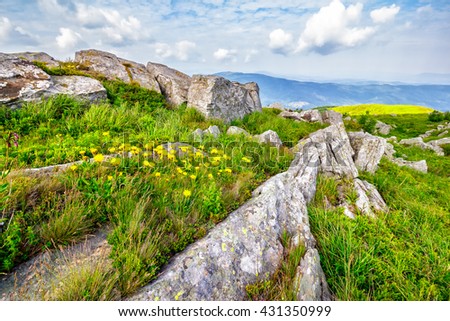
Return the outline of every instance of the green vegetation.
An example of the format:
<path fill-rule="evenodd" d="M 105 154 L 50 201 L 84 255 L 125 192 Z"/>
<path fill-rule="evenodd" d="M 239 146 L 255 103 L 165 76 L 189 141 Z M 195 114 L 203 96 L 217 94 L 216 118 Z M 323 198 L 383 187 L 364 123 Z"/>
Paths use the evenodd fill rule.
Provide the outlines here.
<path fill-rule="evenodd" d="M 432 113 L 433 109 L 426 107 L 421 106 L 405 105 L 394 105 L 372 104 L 363 104 L 365 105 L 343 106 L 335 107 L 330 109 L 343 114 L 346 113 L 352 116 L 357 115 L 364 115 L 367 111 L 372 115 L 397 114 L 397 115 L 410 114 L 425 114 Z"/>
<path fill-rule="evenodd" d="M 49 67 L 46 63 L 39 61 L 33 61 L 34 65 L 40 68 L 45 72 L 50 75 L 61 76 L 66 76 L 73 75 L 90 77 L 90 75 L 86 73 L 87 68 L 79 63 L 73 61 L 59 62 L 59 67 Z"/>
<path fill-rule="evenodd" d="M 437 111 L 433 111 L 433 112 L 429 114 L 428 119 L 433 122 L 440 122 L 445 120 L 449 121 L 450 119 L 450 112 L 446 112 L 444 113 Z"/>
<path fill-rule="evenodd" d="M 287 169 L 293 157 L 287 148 L 276 149 L 255 143 L 248 138 L 222 135 L 217 139 L 208 136 L 201 142 L 190 143 L 197 149 L 186 147 L 171 151 L 160 144 L 167 142 L 188 142 L 192 131 L 198 127 L 205 129 L 211 125 L 218 125 L 223 132 L 229 126 L 218 120 L 207 120 L 195 110 L 182 106 L 168 110 L 161 95 L 135 86 L 116 82 L 106 83 L 109 101 L 92 105 L 82 103 L 62 95 L 39 103 L 29 103 L 17 110 L 1 109 L 1 134 L 6 140 L 0 151 L 0 165 L 2 169 L 12 168 L 12 172 L 2 177 L 0 183 L 0 198 L 2 202 L 1 220 L 4 224 L 0 237 L 0 272 L 7 272 L 20 263 L 49 248 L 65 247 L 106 226 L 110 229 L 108 240 L 111 250 L 102 264 L 92 262 L 73 267 L 56 277 L 65 282 L 45 292 L 45 298 L 78 300 L 117 299 L 128 295 L 154 278 L 168 259 L 199 238 L 251 196 L 251 191 L 272 175 Z M 317 129 L 318 125 L 300 124 L 290 120 L 266 117 L 271 111 L 248 116 L 242 123 L 253 133 L 257 127 L 257 118 L 265 126 L 279 130 L 280 136 L 296 141 Z M 22 169 L 69 162 L 80 161 L 66 170 L 45 175 L 23 173 Z M 18 147 L 11 143 L 12 133 L 19 134 Z"/>

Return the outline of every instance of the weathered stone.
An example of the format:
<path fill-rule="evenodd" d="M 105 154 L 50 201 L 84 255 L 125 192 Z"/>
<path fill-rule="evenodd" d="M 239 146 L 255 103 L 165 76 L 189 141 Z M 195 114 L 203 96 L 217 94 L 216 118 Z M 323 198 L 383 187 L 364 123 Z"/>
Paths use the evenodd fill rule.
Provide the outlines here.
<path fill-rule="evenodd" d="M 304 121 L 301 116 L 299 112 L 295 112 L 284 110 L 286 111 L 282 111 L 279 115 L 281 117 L 289 119 L 293 119 L 299 121 Z"/>
<path fill-rule="evenodd" d="M 317 110 L 306 110 L 308 111 L 296 112 L 288 111 L 284 111 L 278 115 L 281 117 L 297 120 L 297 121 L 314 122 L 318 122 L 322 123 L 322 117 L 319 111 Z"/>
<path fill-rule="evenodd" d="M 277 109 L 283 111 L 285 110 L 285 108 L 283 104 L 279 102 L 276 102 L 271 104 L 270 103 L 269 108 Z"/>
<path fill-rule="evenodd" d="M 446 130 L 442 132 L 436 137 L 441 137 L 446 136 L 449 132 L 450 131 Z"/>
<path fill-rule="evenodd" d="M 347 121 L 352 121 L 352 118 L 349 116 L 346 117 L 342 120 Z"/>
<path fill-rule="evenodd" d="M 298 297 L 313 300 L 323 300 L 330 297 L 323 274 L 318 266 L 320 262 L 314 251 L 315 241 L 309 227 L 306 204 L 315 193 L 315 183 L 319 166 L 309 166 L 318 160 L 305 159 L 297 155 L 289 170 L 271 178 L 253 192 L 253 197 L 241 207 L 232 213 L 221 223 L 211 230 L 207 236 L 191 245 L 182 253 L 174 257 L 158 279 L 141 289 L 129 299 L 134 300 L 242 300 L 246 298 L 246 285 L 269 278 L 281 264 L 283 249 L 279 239 L 285 230 L 292 237 L 293 245 L 303 244 L 309 253 L 301 270 L 304 284 L 314 284 L 314 288 L 299 287 Z M 317 151 L 311 155 L 317 158 Z M 318 271 L 313 273 L 307 271 Z"/>
<path fill-rule="evenodd" d="M 320 264 L 320 258 L 317 249 L 309 249 L 301 260 L 300 265 L 297 269 L 295 281 L 296 282 L 297 296 L 297 300 L 302 301 L 313 301 L 319 298 L 323 301 L 327 301 L 331 300 L 331 296 L 329 292 L 327 282 L 326 282 L 322 268 Z"/>
<path fill-rule="evenodd" d="M 191 80 L 189 76 L 177 70 L 170 68 L 165 65 L 154 63 L 149 62 L 147 65 L 147 69 L 150 75 L 155 79 L 156 79 L 160 87 L 162 93 L 166 98 L 168 102 L 174 105 L 179 105 L 188 102 L 188 92 Z"/>
<path fill-rule="evenodd" d="M 375 186 L 365 181 L 358 179 L 354 179 L 354 187 L 358 197 L 356 201 L 356 206 L 363 214 L 368 216 L 375 217 L 374 211 L 380 211 L 387 212 L 387 206 L 385 202 L 379 193 Z"/>
<path fill-rule="evenodd" d="M 34 63 L 35 61 L 44 63 L 49 67 L 59 67 L 60 63 L 52 57 L 46 53 L 42 52 L 22 52 L 18 53 L 14 53 L 9 55 Z"/>
<path fill-rule="evenodd" d="M 438 125 L 437 128 L 437 130 L 441 130 L 445 128 L 445 126 L 443 125 Z"/>
<path fill-rule="evenodd" d="M 395 158 L 391 161 L 394 163 L 398 165 L 399 166 L 405 166 L 424 173 L 427 173 L 428 169 L 427 164 L 425 160 L 417 161 L 407 161 L 402 158 Z"/>
<path fill-rule="evenodd" d="M 343 118 L 342 114 L 339 113 L 332 110 L 326 110 L 321 114 L 322 120 L 323 122 L 331 125 L 343 123 Z"/>
<path fill-rule="evenodd" d="M 388 142 L 395 142 L 395 144 L 398 140 L 396 136 L 392 136 L 388 138 L 385 140 Z"/>
<path fill-rule="evenodd" d="M 386 143 L 386 145 L 385 149 L 384 154 L 388 159 L 392 160 L 394 157 L 395 152 L 396 152 L 393 145 L 389 143 Z"/>
<path fill-rule="evenodd" d="M 318 150 L 318 153 L 321 170 L 327 175 L 343 177 L 347 176 L 354 178 L 358 176 L 358 171 L 353 160 L 354 152 L 352 148 L 347 134 L 344 127 L 343 123 L 339 123 L 318 131 L 309 135 L 309 137 L 300 141 L 298 145 L 294 147 L 294 151 L 298 151 L 307 158 L 313 150 Z"/>
<path fill-rule="evenodd" d="M 101 83 L 97 80 L 92 78 L 80 76 L 53 76 L 52 79 L 54 84 L 48 91 L 45 95 L 61 94 L 65 94 L 79 99 L 86 100 L 92 103 L 101 101 L 107 99 L 107 94 L 106 90 Z"/>
<path fill-rule="evenodd" d="M 243 85 L 229 81 L 222 77 L 214 76 L 194 75 L 189 88 L 188 99 L 188 107 L 194 107 L 207 117 L 224 119 L 226 121 L 230 121 L 235 119 L 242 118 L 247 114 L 257 111 L 262 111 L 261 104 L 259 97 L 259 91 L 258 87 L 255 83 Z"/>
<path fill-rule="evenodd" d="M 401 140 L 399 143 L 400 144 L 408 146 L 417 146 L 424 150 L 426 149 L 433 150 L 436 154 L 440 156 L 444 156 L 444 154 L 443 150 L 438 144 L 434 143 L 425 143 L 422 138 L 423 137 L 416 137 L 414 138 Z"/>
<path fill-rule="evenodd" d="M 99 74 L 110 80 L 120 80 L 127 83 L 131 83 L 133 82 L 137 83 L 142 87 L 155 91 L 159 93 L 161 92 L 159 85 L 155 78 L 149 73 L 144 65 L 131 61 L 120 58 L 110 53 L 92 49 L 90 50 L 84 50 L 75 53 L 75 61 L 81 64 L 86 68 L 88 73 Z"/>
<path fill-rule="evenodd" d="M 198 128 L 193 132 L 192 133 L 192 137 L 194 141 L 200 141 L 202 140 L 204 135 L 204 131 Z"/>
<path fill-rule="evenodd" d="M 382 157 L 385 151 L 386 145 L 386 140 L 380 137 L 374 136 L 370 134 L 362 132 L 349 132 L 348 135 L 349 136 L 351 145 L 355 153 L 354 158 L 355 164 L 358 169 L 363 171 L 367 171 L 371 173 L 375 172 Z"/>
<path fill-rule="evenodd" d="M 229 135 L 240 135 L 251 136 L 247 131 L 239 127 L 235 126 L 230 126 L 227 131 L 226 134 Z"/>
<path fill-rule="evenodd" d="M 380 134 L 383 135 L 388 135 L 390 131 L 392 128 L 393 127 L 380 121 L 377 121 L 375 127 L 375 131 Z"/>
<path fill-rule="evenodd" d="M 14 108 L 20 106 L 22 102 L 33 101 L 41 98 L 53 84 L 50 76 L 30 62 L 15 57 L 10 55 L 0 53 L 0 102 Z"/>
<path fill-rule="evenodd" d="M 216 138 L 218 138 L 221 133 L 220 129 L 215 125 L 211 126 L 208 129 L 204 130 L 204 134 L 208 134 L 214 136 Z"/>
<path fill-rule="evenodd" d="M 439 147 L 443 145 L 450 144 L 450 137 L 445 137 L 447 138 L 443 138 L 436 140 L 430 141 L 427 143 L 433 146 L 437 146 Z"/>
<path fill-rule="evenodd" d="M 255 135 L 254 137 L 258 142 L 262 144 L 264 143 L 269 144 L 273 146 L 278 147 L 282 146 L 282 142 L 278 135 L 275 131 L 271 130 L 268 130 L 259 135 Z"/>

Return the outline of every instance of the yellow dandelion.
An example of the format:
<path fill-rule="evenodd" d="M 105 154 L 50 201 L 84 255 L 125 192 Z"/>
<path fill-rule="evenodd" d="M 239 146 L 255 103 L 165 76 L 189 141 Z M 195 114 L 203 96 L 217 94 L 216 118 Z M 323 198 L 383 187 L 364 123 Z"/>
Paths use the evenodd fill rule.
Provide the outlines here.
<path fill-rule="evenodd" d="M 83 156 L 84 154 L 85 156 L 86 151 L 83 150 L 78 153 Z"/>
<path fill-rule="evenodd" d="M 147 167 L 151 167 L 151 168 L 155 166 L 156 165 L 152 162 L 150 162 L 146 160 L 144 160 L 143 163 L 144 166 Z"/>
<path fill-rule="evenodd" d="M 95 148 L 90 148 L 90 152 L 93 154 L 95 154 L 99 151 Z"/>
<path fill-rule="evenodd" d="M 176 156 L 172 154 L 169 154 L 167 157 L 168 159 L 173 161 L 176 160 Z"/>
<path fill-rule="evenodd" d="M 111 158 L 110 160 L 110 164 L 113 165 L 119 165 L 121 161 L 119 160 L 121 159 L 115 158 Z"/>
<path fill-rule="evenodd" d="M 103 132 L 103 136 L 109 136 L 110 134 L 108 130 L 107 132 Z"/>
<path fill-rule="evenodd" d="M 210 159 L 214 162 L 220 162 L 221 161 L 221 157 L 219 156 L 215 157 L 213 157 Z"/>
<path fill-rule="evenodd" d="M 201 170 L 200 169 L 200 166 L 196 166 L 195 169 L 197 171 Z"/>
<path fill-rule="evenodd" d="M 242 157 L 242 161 L 247 163 L 251 163 L 251 159 L 250 159 L 247 157 Z"/>
<path fill-rule="evenodd" d="M 107 150 L 111 153 L 115 153 L 116 152 L 116 148 L 114 147 L 112 147 Z"/>
<path fill-rule="evenodd" d="M 211 149 L 210 153 L 213 154 L 218 154 L 219 152 L 216 148 L 212 148 L 214 149 Z"/>
<path fill-rule="evenodd" d="M 123 172 L 119 172 L 119 176 L 118 174 L 119 177 L 123 176 Z"/>
<path fill-rule="evenodd" d="M 225 154 L 222 156 L 224 160 L 229 160 L 232 158 L 226 154 Z"/>
<path fill-rule="evenodd" d="M 149 155 L 149 153 L 148 152 L 144 152 L 143 155 L 143 157 L 148 157 Z"/>
<path fill-rule="evenodd" d="M 214 178 L 213 174 L 209 173 L 208 176 L 209 179 L 213 179 Z"/>
<path fill-rule="evenodd" d="M 159 172 L 157 172 L 153 175 L 156 177 L 160 177 L 161 175 L 161 173 Z"/>
<path fill-rule="evenodd" d="M 110 181 L 114 178 L 112 177 L 114 176 L 108 175 L 107 179 Z"/>
<path fill-rule="evenodd" d="M 181 173 L 185 176 L 187 176 L 187 172 L 185 172 Z"/>
<path fill-rule="evenodd" d="M 101 154 L 98 154 L 94 156 L 94 161 L 97 162 L 103 162 L 104 158 L 105 157 Z"/>
<path fill-rule="evenodd" d="M 196 175 L 190 175 L 190 177 L 193 181 L 194 180 L 196 179 Z"/>
<path fill-rule="evenodd" d="M 228 168 L 227 167 L 224 171 L 227 173 L 232 173 L 232 169 Z"/>
<path fill-rule="evenodd" d="M 81 158 L 85 161 L 89 160 L 89 157 L 88 156 L 84 156 Z"/>
<path fill-rule="evenodd" d="M 75 165 L 73 165 L 69 168 L 73 171 L 77 170 L 78 166 L 74 164 Z"/>
<path fill-rule="evenodd" d="M 203 150 L 205 147 L 204 145 L 200 145 L 198 148 Z"/>
<path fill-rule="evenodd" d="M 176 168 L 176 169 L 179 174 L 182 174 L 183 172 L 183 170 L 179 167 Z"/>
<path fill-rule="evenodd" d="M 169 152 L 169 154 L 174 155 L 176 154 L 176 150 L 175 149 L 171 149 Z"/>
<path fill-rule="evenodd" d="M 185 197 L 190 197 L 192 194 L 190 190 L 185 190 L 184 189 L 183 194 Z"/>

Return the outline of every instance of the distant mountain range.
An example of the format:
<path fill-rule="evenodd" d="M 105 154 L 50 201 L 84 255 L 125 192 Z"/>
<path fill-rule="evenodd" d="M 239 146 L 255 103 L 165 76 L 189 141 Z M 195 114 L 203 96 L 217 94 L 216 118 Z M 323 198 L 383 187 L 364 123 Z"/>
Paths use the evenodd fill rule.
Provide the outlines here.
<path fill-rule="evenodd" d="M 326 106 L 349 105 L 372 103 L 389 104 L 404 104 L 425 106 L 444 111 L 450 111 L 450 85 L 398 84 L 388 84 L 372 82 L 342 83 L 332 82 L 328 83 L 322 82 L 305 82 L 280 78 L 254 73 L 221 72 L 217 74 L 226 78 L 232 81 L 237 81 L 243 83 L 254 81 L 260 86 L 260 95 L 263 106 L 267 106 L 273 103 L 278 102 L 286 106 L 294 109 L 299 108 L 307 109 L 319 106 Z"/>

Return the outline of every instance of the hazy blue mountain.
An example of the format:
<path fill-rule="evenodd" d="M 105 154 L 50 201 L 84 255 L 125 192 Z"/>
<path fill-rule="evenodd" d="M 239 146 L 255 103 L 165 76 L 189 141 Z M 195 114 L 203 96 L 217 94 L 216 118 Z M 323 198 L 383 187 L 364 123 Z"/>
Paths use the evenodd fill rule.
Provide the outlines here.
<path fill-rule="evenodd" d="M 419 84 L 415 85 L 405 84 L 386 84 L 366 82 L 352 84 L 344 83 L 331 83 L 305 82 L 274 77 L 261 74 L 226 72 L 217 73 L 230 80 L 244 83 L 253 81 L 258 83 L 260 90 L 260 94 L 263 106 L 267 106 L 275 102 L 279 102 L 292 108 L 296 107 L 305 109 L 320 106 L 349 105 L 368 103 L 401 104 L 421 105 L 444 111 L 450 110 L 450 85 L 427 85 Z"/>

